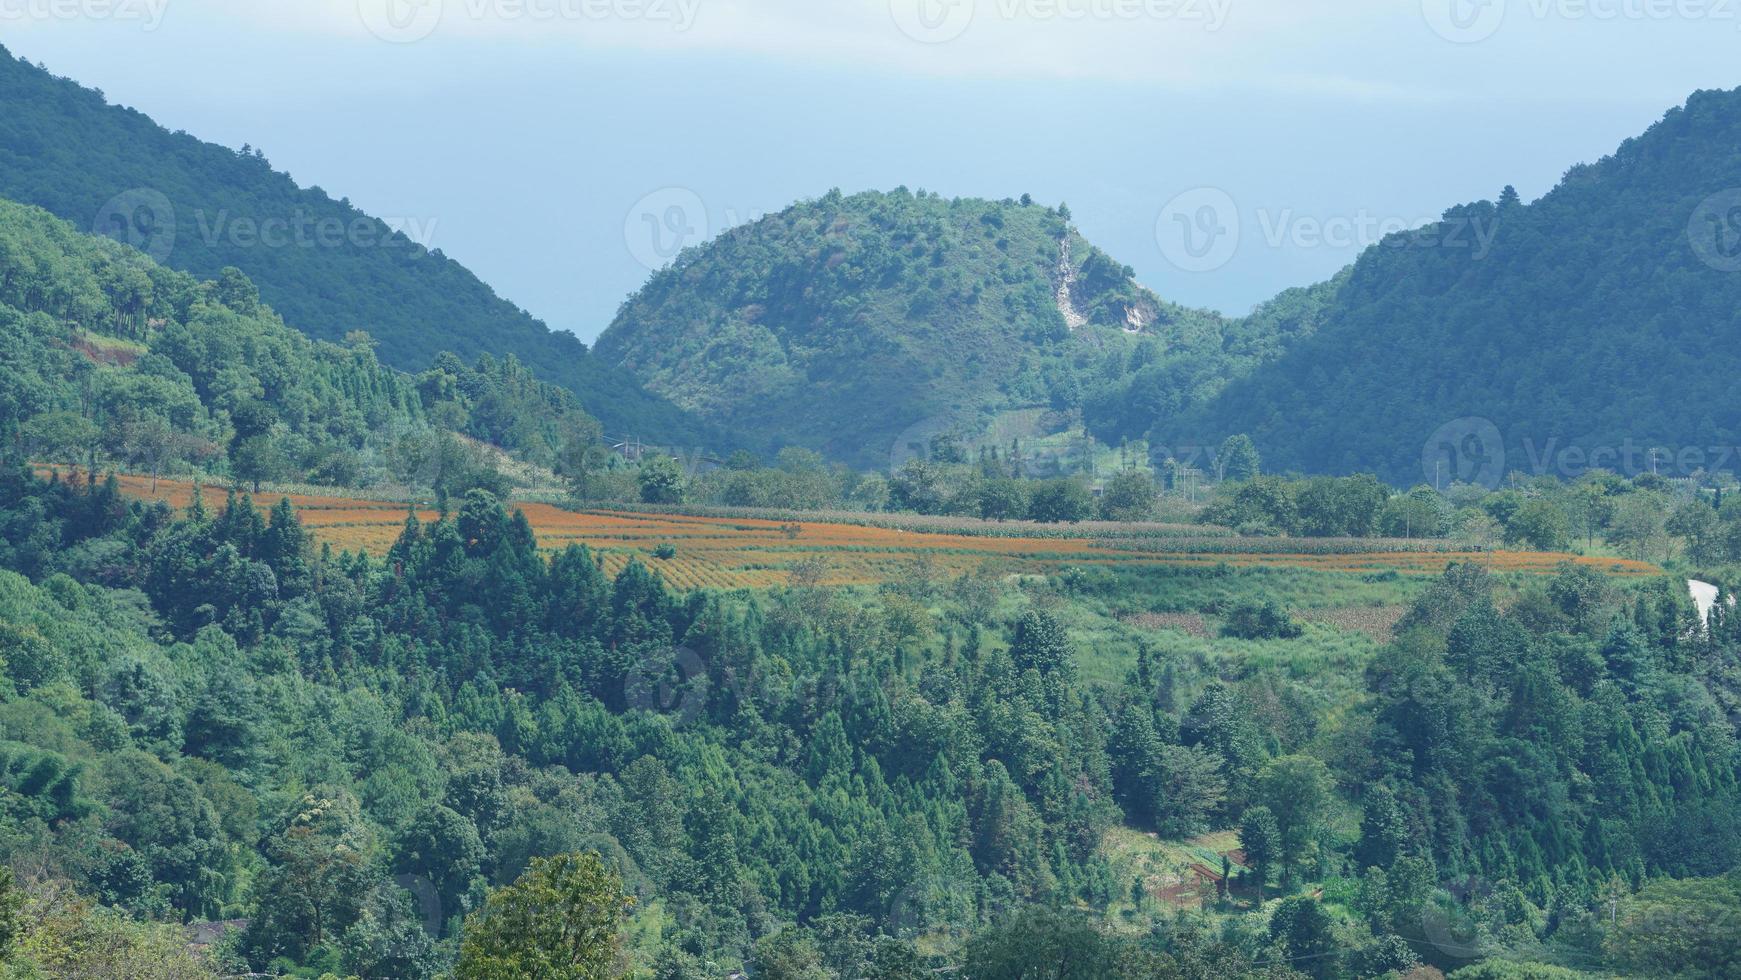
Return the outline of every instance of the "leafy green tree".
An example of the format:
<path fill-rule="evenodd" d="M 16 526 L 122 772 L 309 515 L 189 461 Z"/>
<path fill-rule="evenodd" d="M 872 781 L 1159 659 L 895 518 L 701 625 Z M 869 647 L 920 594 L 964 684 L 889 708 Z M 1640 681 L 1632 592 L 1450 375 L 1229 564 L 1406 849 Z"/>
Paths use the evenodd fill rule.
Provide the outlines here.
<path fill-rule="evenodd" d="M 1489 960 L 1456 970 L 1449 975 L 1450 980 L 1585 980 L 1590 974 L 1551 964 Z"/>
<path fill-rule="evenodd" d="M 411 894 L 391 885 L 381 885 L 373 890 L 358 919 L 341 937 L 338 944 L 345 971 L 362 980 L 429 980 L 439 975 L 445 964 L 434 939 L 424 929 Z"/>
<path fill-rule="evenodd" d="M 251 485 L 253 493 L 259 493 L 263 483 L 283 479 L 290 471 L 290 462 L 283 452 L 278 438 L 269 433 L 261 433 L 239 440 L 231 450 L 231 467 L 237 481 Z"/>
<path fill-rule="evenodd" d="M 1118 945 L 1081 915 L 1036 911 L 1026 913 L 1001 926 L 983 931 L 968 943 L 961 975 L 969 980 L 1029 980 L 1039 970 L 1054 980 L 1092 980 L 1121 975 Z"/>
<path fill-rule="evenodd" d="M 1314 852 L 1334 801 L 1332 776 L 1323 761 L 1310 756 L 1292 755 L 1272 759 L 1258 775 L 1255 799 L 1274 814 L 1280 838 L 1284 871 L 1292 873 Z"/>
<path fill-rule="evenodd" d="M 225 266 L 219 273 L 214 294 L 217 301 L 235 312 L 244 316 L 252 316 L 259 312 L 260 296 L 257 286 L 240 270 L 232 266 Z"/>
<path fill-rule="evenodd" d="M 1688 557 L 1696 563 L 1717 563 L 1727 558 L 1726 544 L 1723 539 L 1723 524 L 1715 508 L 1702 499 L 1692 499 L 1680 503 L 1669 516 L 1664 525 L 1665 532 L 1685 541 Z"/>
<path fill-rule="evenodd" d="M 1251 533 L 1290 533 L 1299 523 L 1298 508 L 1292 487 L 1281 478 L 1257 476 L 1245 482 L 1220 488 L 1215 499 L 1203 512 L 1200 519 L 1206 523 L 1217 524 Z"/>
<path fill-rule="evenodd" d="M 1266 885 L 1274 868 L 1284 860 L 1285 852 L 1279 825 L 1274 814 L 1267 806 L 1256 805 L 1246 811 L 1239 830 L 1240 846 L 1253 873 L 1260 903 Z"/>
<path fill-rule="evenodd" d="M 1296 968 L 1314 977 L 1328 978 L 1338 976 L 1340 946 L 1334 933 L 1333 921 L 1320 902 L 1312 898 L 1295 897 L 1283 900 L 1272 914 L 1269 929 L 1270 937 L 1283 951 L 1287 960 Z"/>
<path fill-rule="evenodd" d="M 39 415 L 21 426 L 20 435 L 29 452 L 42 460 L 70 465 L 88 464 L 100 440 L 101 432 L 94 422 L 73 412 L 61 411 Z"/>
<path fill-rule="evenodd" d="M 888 481 L 889 502 L 892 507 L 921 514 L 935 514 L 943 512 L 946 493 L 942 468 L 926 459 L 915 458 L 907 461 Z"/>
<path fill-rule="evenodd" d="M 1379 516 L 1392 496 L 1390 490 L 1373 476 L 1363 474 L 1345 478 L 1319 477 L 1305 481 L 1294 494 L 1299 533 L 1311 536 L 1339 536 L 1362 537 L 1373 535 L 1378 528 Z"/>
<path fill-rule="evenodd" d="M 1303 629 L 1273 598 L 1239 600 L 1226 614 L 1222 628 L 1222 635 L 1246 640 L 1272 639 L 1292 639 L 1303 635 Z"/>
<path fill-rule="evenodd" d="M 1646 492 L 1635 492 L 1621 497 L 1615 502 L 1607 534 L 1607 539 L 1629 557 L 1641 560 L 1658 555 L 1666 557 L 1667 543 L 1667 520 L 1671 513 L 1671 502 L 1662 495 Z"/>
<path fill-rule="evenodd" d="M 1119 715 L 1107 747 L 1115 796 L 1130 820 L 1138 825 L 1153 826 L 1158 820 L 1165 801 L 1161 788 L 1162 745 L 1155 731 L 1151 710 L 1145 705 L 1134 702 L 1127 705 Z"/>
<path fill-rule="evenodd" d="M 1100 503 L 1101 514 L 1104 519 L 1116 521 L 1141 521 L 1149 519 L 1153 516 L 1159 492 L 1152 477 L 1146 472 L 1139 470 L 1128 470 L 1120 472 L 1108 480 L 1102 492 Z"/>
<path fill-rule="evenodd" d="M 773 980 L 828 980 L 834 975 L 824 967 L 822 954 L 815 940 L 796 929 L 789 928 L 766 936 L 757 942 L 753 958 L 755 975 Z"/>
<path fill-rule="evenodd" d="M 1371 942 L 1356 949 L 1350 959 L 1353 970 L 1361 977 L 1381 977 L 1393 975 L 1405 975 L 1421 964 L 1420 958 L 1406 940 L 1395 935 L 1377 937 Z"/>
<path fill-rule="evenodd" d="M 683 502 L 687 489 L 687 481 L 680 463 L 667 455 L 656 454 L 642 461 L 637 477 L 641 502 L 656 504 L 674 504 Z"/>
<path fill-rule="evenodd" d="M 0 965 L 10 960 L 18 943 L 25 933 L 26 923 L 24 916 L 25 895 L 17 885 L 11 867 L 0 866 Z"/>
<path fill-rule="evenodd" d="M 979 493 L 979 516 L 984 519 L 1002 521 L 1025 517 L 1029 508 L 1026 486 L 1022 481 L 1011 479 L 989 479 L 981 485 Z"/>
<path fill-rule="evenodd" d="M 1569 525 L 1564 513 L 1556 504 L 1546 498 L 1536 497 L 1524 501 L 1506 523 L 1506 541 L 1516 544 L 1523 544 L 1538 550 L 1549 551 L 1563 550 L 1569 538 Z"/>
<path fill-rule="evenodd" d="M 481 872 L 487 852 L 472 821 L 448 808 L 437 803 L 420 813 L 398 840 L 396 846 L 395 871 L 420 876 L 431 882 L 443 909 L 462 911 L 462 898 Z"/>
<path fill-rule="evenodd" d="M 595 852 L 534 859 L 525 873 L 512 884 L 491 892 L 484 907 L 467 917 L 455 973 L 457 980 L 605 980 L 629 975 L 623 960 L 623 928 L 634 900 L 624 895 L 621 877 L 607 869 Z"/>
<path fill-rule="evenodd" d="M 1077 523 L 1090 517 L 1093 512 L 1093 500 L 1088 490 L 1080 481 L 1072 479 L 1043 480 L 1030 492 L 1029 519 L 1044 523 Z"/>
<path fill-rule="evenodd" d="M 1741 910 L 1741 873 L 1733 873 L 1721 878 L 1653 882 L 1634 895 L 1621 900 L 1611 914 L 1611 926 L 1604 940 L 1604 952 L 1620 969 L 1640 974 L 1714 978 L 1741 975 L 1741 946 L 1732 941 Z"/>
<path fill-rule="evenodd" d="M 1245 482 L 1256 478 L 1261 472 L 1260 458 L 1255 445 L 1250 437 L 1244 434 L 1237 434 L 1226 438 L 1215 455 L 1215 467 L 1219 479 L 1232 482 Z"/>
<path fill-rule="evenodd" d="M 110 832 L 139 855 L 155 880 L 171 888 L 176 907 L 204 915 L 216 914 L 227 895 L 226 872 L 233 874 L 222 829 L 212 807 L 195 784 L 147 754 L 136 750 L 122 752 L 106 758 L 103 774 L 108 800 L 107 826 Z"/>
<path fill-rule="evenodd" d="M 372 836 L 354 800 L 347 795 L 318 796 L 310 792 L 298 799 L 284 829 L 266 845 L 268 866 L 256 885 L 257 908 L 244 937 L 244 945 L 261 964 L 280 955 L 299 960 L 317 947 L 343 934 L 359 918 L 364 903 L 378 879 L 372 868 Z"/>
<path fill-rule="evenodd" d="M 1444 514 L 1440 499 L 1428 488 L 1417 488 L 1409 493 L 1392 498 L 1381 511 L 1378 519 L 1379 531 L 1388 536 L 1402 538 L 1438 537 L 1443 533 Z"/>
<path fill-rule="evenodd" d="M 1226 800 L 1227 785 L 1222 773 L 1224 761 L 1207 747 L 1167 745 L 1160 749 L 1158 779 L 1160 787 L 1160 802 L 1157 809 L 1158 825 L 1163 836 L 1174 839 L 1187 839 L 1208 831 L 1213 815 L 1219 812 Z"/>
<path fill-rule="evenodd" d="M 1387 867 L 1393 863 L 1409 842 L 1409 833 L 1404 812 L 1398 803 L 1395 793 L 1389 786 L 1382 784 L 1368 788 L 1364 798 L 1360 840 L 1355 852 L 1356 860 L 1363 866 Z"/>
<path fill-rule="evenodd" d="M 147 411 L 130 414 L 118 423 L 113 449 L 120 456 L 135 465 L 143 465 L 151 478 L 151 492 L 156 494 L 159 476 L 165 466 L 173 466 L 193 453 L 195 449 L 195 437 L 180 431 L 166 418 L 154 412 Z"/>
<path fill-rule="evenodd" d="M 1068 637 L 1061 623 L 1050 613 L 1039 608 L 1026 611 L 1016 625 L 1010 649 L 1011 660 L 1019 670 L 1033 669 L 1047 675 L 1056 674 L 1068 675 L 1074 670 Z"/>
<path fill-rule="evenodd" d="M 1248 798 L 1250 783 L 1263 763 L 1266 753 L 1261 734 L 1253 723 L 1251 706 L 1235 691 L 1220 683 L 1211 683 L 1192 703 L 1180 725 L 1180 741 L 1186 745 L 1202 745 L 1212 750 L 1224 760 L 1223 775 L 1227 779 L 1230 798 L 1242 801 Z"/>

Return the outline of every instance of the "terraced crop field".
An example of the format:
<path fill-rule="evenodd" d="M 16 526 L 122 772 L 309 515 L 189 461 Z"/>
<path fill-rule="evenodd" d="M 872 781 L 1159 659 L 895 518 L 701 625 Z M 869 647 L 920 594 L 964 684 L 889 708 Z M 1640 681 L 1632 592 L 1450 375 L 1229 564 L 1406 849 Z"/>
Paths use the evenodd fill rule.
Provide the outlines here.
<path fill-rule="evenodd" d="M 1074 566 L 1290 567 L 1356 573 L 1436 574 L 1453 560 L 1477 560 L 1499 571 L 1549 573 L 1568 560 L 1619 576 L 1655 575 L 1660 571 L 1647 563 L 1539 552 L 1464 551 L 1442 542 L 1238 538 L 1200 534 L 1157 536 L 1154 525 L 1140 526 L 1124 541 L 1107 525 L 1098 525 L 1080 538 L 989 535 L 979 521 L 937 520 L 918 530 L 887 526 L 883 515 L 867 515 L 857 524 L 847 515 L 830 515 L 828 520 L 776 519 L 695 514 L 566 509 L 545 503 L 517 501 L 546 550 L 584 543 L 599 554 L 612 575 L 636 557 L 658 571 L 672 587 L 683 590 L 776 587 L 801 579 L 819 585 L 869 585 L 917 575 L 952 576 L 982 571 L 1004 574 L 1047 574 Z M 293 493 L 287 495 L 315 539 L 341 549 L 383 555 L 397 538 L 409 508 L 404 501 Z M 161 479 L 154 493 L 147 477 L 121 476 L 122 491 L 136 498 L 157 498 L 182 508 L 192 501 L 192 484 Z M 223 506 L 225 490 L 204 488 L 205 506 L 214 510 Z M 283 495 L 267 493 L 254 500 L 263 511 Z M 434 508 L 418 507 L 419 520 L 436 520 Z M 675 552 L 669 559 L 655 557 L 663 545 Z"/>

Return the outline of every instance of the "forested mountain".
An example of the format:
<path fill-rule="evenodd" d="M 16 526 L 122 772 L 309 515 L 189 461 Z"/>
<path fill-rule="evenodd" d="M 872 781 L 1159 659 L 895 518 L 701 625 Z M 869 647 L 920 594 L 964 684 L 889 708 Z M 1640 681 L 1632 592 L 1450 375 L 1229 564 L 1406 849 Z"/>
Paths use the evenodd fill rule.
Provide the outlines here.
<path fill-rule="evenodd" d="M 1704 91 L 1598 163 L 1573 167 L 1553 191 L 1528 205 L 1509 189 L 1498 199 L 1452 208 L 1437 227 L 1393 237 L 1372 248 L 1332 288 L 1316 334 L 1233 384 L 1203 408 L 1147 420 L 1159 443 L 1213 444 L 1218 435 L 1249 432 L 1270 466 L 1336 474 L 1368 469 L 1403 484 L 1422 480 L 1422 447 L 1442 424 L 1468 416 L 1491 420 L 1503 437 L 1510 467 L 1528 469 L 1558 450 L 1635 447 L 1630 464 L 1623 455 L 1606 461 L 1610 468 L 1646 469 L 1648 446 L 1664 447 L 1657 466 L 1665 472 L 1736 465 L 1713 448 L 1741 443 L 1741 403 L 1734 383 L 1741 363 L 1741 148 L 1741 91 Z M 1118 419 L 1115 407 L 1088 420 L 1104 436 L 1141 435 L 1144 417 Z M 1572 455 L 1573 469 L 1589 457 Z"/>
<path fill-rule="evenodd" d="M 421 375 L 407 375 L 378 363 L 370 336 L 355 332 L 343 346 L 310 339 L 285 325 L 244 274 L 227 267 L 210 283 L 161 267 L 133 248 L 81 231 L 40 209 L 0 200 L 0 437 L 11 451 L 42 461 L 126 466 L 149 474 L 193 470 L 243 481 L 302 480 L 345 486 L 391 483 L 461 491 L 484 474 L 472 446 L 451 433 L 498 446 L 534 463 L 553 466 L 564 447 L 597 441 L 599 426 L 566 390 L 537 380 L 513 358 L 482 357 L 472 366 L 445 352 Z"/>
<path fill-rule="evenodd" d="M 537 377 L 569 389 L 613 432 L 685 445 L 700 437 L 694 420 L 596 357 L 572 335 L 549 329 L 438 251 L 427 251 L 376 219 L 318 188 L 302 188 L 254 150 L 237 151 L 166 130 L 136 110 L 108 104 L 103 95 L 24 62 L 0 47 L 0 197 L 40 206 L 83 229 L 94 229 L 140 247 L 165 265 L 211 280 L 225 267 L 237 267 L 258 285 L 262 298 L 299 330 L 335 343 L 356 329 L 374 336 L 383 362 L 404 371 L 421 371 L 445 350 L 469 362 L 482 354 L 513 355 Z"/>
<path fill-rule="evenodd" d="M 651 389 L 712 420 L 866 465 L 885 464 L 900 432 L 939 414 L 969 420 L 1004 409 L 1034 406 L 1077 407 L 1086 387 L 1142 364 L 1185 353 L 1221 350 L 1226 322 L 1215 314 L 1168 305 L 1135 283 L 1130 270 L 1088 244 L 1070 225 L 1068 210 L 1022 202 L 952 199 L 901 189 L 891 193 L 829 194 L 735 229 L 685 254 L 628 300 L 597 346 L 597 354 L 636 373 Z"/>

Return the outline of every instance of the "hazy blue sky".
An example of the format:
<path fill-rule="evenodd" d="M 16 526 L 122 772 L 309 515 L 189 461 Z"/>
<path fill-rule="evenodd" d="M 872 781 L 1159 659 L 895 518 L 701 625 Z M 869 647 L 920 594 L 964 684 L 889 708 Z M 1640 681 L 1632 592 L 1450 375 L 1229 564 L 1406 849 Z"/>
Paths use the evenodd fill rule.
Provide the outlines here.
<path fill-rule="evenodd" d="M 0 43 L 176 127 L 220 144 L 261 146 L 277 168 L 385 218 L 402 220 L 550 324 L 593 338 L 661 255 L 677 236 L 719 229 L 826 191 L 910 186 L 956 195 L 1067 201 L 1081 230 L 1167 299 L 1239 313 L 1281 289 L 1330 276 L 1376 234 L 1515 184 L 1528 200 L 1546 191 L 1569 165 L 1604 155 L 1696 89 L 1740 85 L 1741 0 L 546 0 L 0 0 Z M 1236 225 L 1239 238 L 1187 238 Z"/>

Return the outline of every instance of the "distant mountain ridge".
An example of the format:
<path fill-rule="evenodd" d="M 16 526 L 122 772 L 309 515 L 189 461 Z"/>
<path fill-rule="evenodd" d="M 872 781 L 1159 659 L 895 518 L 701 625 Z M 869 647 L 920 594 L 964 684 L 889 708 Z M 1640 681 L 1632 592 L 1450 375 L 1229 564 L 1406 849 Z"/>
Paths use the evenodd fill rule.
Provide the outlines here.
<path fill-rule="evenodd" d="M 1479 459 L 1566 477 L 1587 464 L 1638 470 L 1639 446 L 1673 453 L 1672 474 L 1738 466 L 1741 408 L 1732 380 L 1741 362 L 1741 91 L 1701 91 L 1601 162 L 1571 168 L 1557 188 L 1532 204 L 1511 193 L 1447 210 L 1440 226 L 1387 238 L 1330 281 L 1287 291 L 1244 318 L 1164 302 L 1072 226 L 1068 209 L 1021 200 L 946 199 L 924 192 L 829 193 L 731 230 L 681 255 L 627 300 L 593 350 L 503 300 L 467 270 L 315 187 L 304 190 L 261 158 L 165 131 L 143 115 L 7 55 L 0 58 L 0 194 L 127 240 L 167 266 L 214 280 L 227 265 L 242 269 L 289 324 L 330 342 L 366 329 L 387 366 L 424 370 L 439 351 L 515 358 L 538 378 L 572 390 L 609 435 L 719 449 L 800 445 L 859 466 L 884 467 L 911 432 L 983 428 L 1016 409 L 1081 423 L 1105 444 L 1146 439 L 1153 455 L 1204 464 L 1203 450 L 1238 432 L 1252 436 L 1270 470 L 1373 472 L 1396 484 L 1492 476 L 1467 453 L 1436 473 L 1426 463 L 1446 434 L 1479 434 Z M 290 245 L 260 244 L 273 231 Z"/>
<path fill-rule="evenodd" d="M 1217 314 L 1167 304 L 1136 283 L 1131 270 L 1089 244 L 1070 224 L 1068 210 L 1013 200 L 948 199 L 902 188 L 891 193 L 827 194 L 735 229 L 683 254 L 627 301 L 595 351 L 687 410 L 766 442 L 799 444 L 860 465 L 883 465 L 902 432 L 940 416 L 968 424 L 1016 407 L 1078 408 L 1085 388 L 1130 370 L 1131 362 L 1223 348 L 1229 321 Z"/>
<path fill-rule="evenodd" d="M 1532 204 L 1513 193 L 1447 210 L 1444 228 L 1478 222 L 1493 231 L 1489 249 L 1451 247 L 1429 228 L 1414 244 L 1400 236 L 1367 250 L 1339 281 L 1325 288 L 1316 331 L 1210 398 L 1176 413 L 1117 424 L 1102 416 L 1099 431 L 1108 438 L 1149 432 L 1159 443 L 1208 443 L 1237 431 L 1252 435 L 1270 468 L 1332 473 L 1369 470 L 1397 484 L 1434 482 L 1445 436 L 1478 437 L 1444 465 L 1442 479 L 1492 479 L 1496 468 L 1569 477 L 1590 466 L 1690 476 L 1700 469 L 1737 468 L 1735 448 L 1741 441 L 1741 183 L 1741 91 L 1701 91 L 1609 157 L 1570 169 L 1556 188 Z"/>
<path fill-rule="evenodd" d="M 166 130 L 138 111 L 108 104 L 102 94 L 19 60 L 0 46 L 0 197 L 39 206 L 82 228 L 113 234 L 170 267 L 213 280 L 226 265 L 241 269 L 258 285 L 263 298 L 290 323 L 320 340 L 339 341 L 356 329 L 372 334 L 383 362 L 406 371 L 425 370 L 437 353 L 450 350 L 470 362 L 481 354 L 515 357 L 539 378 L 572 390 L 610 433 L 632 434 L 650 441 L 719 443 L 723 437 L 597 358 L 575 336 L 548 328 L 438 251 L 428 252 L 374 218 L 316 188 L 302 188 L 255 152 L 240 152 Z"/>

